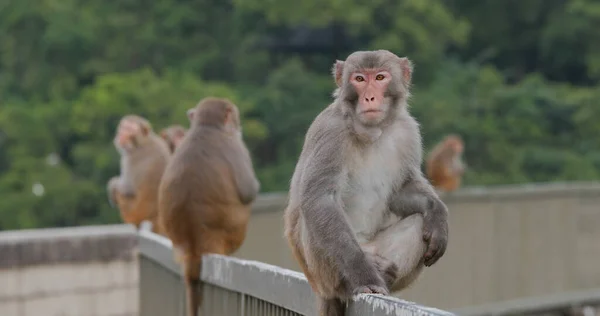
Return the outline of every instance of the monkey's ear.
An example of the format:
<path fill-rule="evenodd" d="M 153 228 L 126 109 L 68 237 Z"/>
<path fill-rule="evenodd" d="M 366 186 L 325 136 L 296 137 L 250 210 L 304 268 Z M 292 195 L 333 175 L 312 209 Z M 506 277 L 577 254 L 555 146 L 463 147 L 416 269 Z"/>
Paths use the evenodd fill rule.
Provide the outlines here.
<path fill-rule="evenodd" d="M 192 108 L 187 110 L 186 114 L 190 122 L 193 121 L 194 114 L 194 110 L 196 109 Z"/>
<path fill-rule="evenodd" d="M 233 122 L 233 113 L 232 108 L 228 107 L 227 107 L 225 111 L 225 115 L 223 123 L 225 125 L 227 125 Z"/>
<path fill-rule="evenodd" d="M 336 60 L 332 68 L 332 73 L 334 77 L 336 84 L 339 87 L 341 87 L 342 83 L 342 78 L 344 65 L 344 61 Z"/>
<path fill-rule="evenodd" d="M 142 135 L 147 136 L 150 132 L 151 126 L 148 124 L 141 124 L 141 129 Z"/>
<path fill-rule="evenodd" d="M 413 65 L 412 61 L 405 57 L 401 57 L 403 58 L 399 58 L 399 63 L 402 71 L 402 75 L 404 80 L 407 84 L 410 84 L 411 82 L 414 65 Z"/>
<path fill-rule="evenodd" d="M 164 129 L 160 131 L 159 136 L 164 139 L 166 140 L 168 139 L 166 129 Z"/>

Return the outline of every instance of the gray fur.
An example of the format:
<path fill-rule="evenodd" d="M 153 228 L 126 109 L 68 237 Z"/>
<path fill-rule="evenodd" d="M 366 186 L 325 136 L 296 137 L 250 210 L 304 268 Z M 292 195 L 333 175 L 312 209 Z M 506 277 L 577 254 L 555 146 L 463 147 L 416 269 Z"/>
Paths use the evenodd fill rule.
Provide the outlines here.
<path fill-rule="evenodd" d="M 447 208 L 421 173 L 422 149 L 419 125 L 407 110 L 410 82 L 404 75 L 412 73 L 412 63 L 387 51 L 355 52 L 343 62 L 337 62 L 333 69 L 338 87 L 334 93 L 335 100 L 317 116 L 307 132 L 304 145 L 291 181 L 289 203 L 285 211 L 285 233 L 296 258 L 318 296 L 320 315 L 343 315 L 343 302 L 360 292 L 387 294 L 392 290 L 400 290 L 414 281 L 424 266 L 433 264 L 444 254 L 447 242 Z M 357 118 L 356 93 L 348 82 L 351 72 L 367 68 L 384 68 L 393 75 L 385 96 L 385 118 L 375 125 L 366 125 Z"/>

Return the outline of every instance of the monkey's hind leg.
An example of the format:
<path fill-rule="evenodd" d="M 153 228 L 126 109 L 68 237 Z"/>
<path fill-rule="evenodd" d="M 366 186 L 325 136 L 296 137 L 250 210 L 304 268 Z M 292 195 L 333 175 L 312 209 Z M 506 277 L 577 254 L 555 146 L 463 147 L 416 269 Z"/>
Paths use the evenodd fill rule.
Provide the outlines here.
<path fill-rule="evenodd" d="M 330 299 L 318 298 L 318 310 L 319 316 L 344 316 L 346 304 L 339 299 L 335 298 Z"/>

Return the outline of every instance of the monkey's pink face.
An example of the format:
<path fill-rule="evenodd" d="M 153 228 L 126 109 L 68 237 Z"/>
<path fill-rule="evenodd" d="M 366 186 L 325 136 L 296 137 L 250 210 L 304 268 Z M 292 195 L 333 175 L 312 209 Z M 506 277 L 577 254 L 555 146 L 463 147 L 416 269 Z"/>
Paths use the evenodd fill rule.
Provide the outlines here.
<path fill-rule="evenodd" d="M 173 142 L 175 146 L 175 147 L 179 147 L 184 138 L 185 135 L 183 134 L 178 134 L 173 137 Z"/>
<path fill-rule="evenodd" d="M 458 154 L 462 153 L 464 151 L 464 147 L 461 141 L 454 139 L 450 139 L 449 142 L 449 144 L 453 151 Z"/>
<path fill-rule="evenodd" d="M 380 69 L 364 70 L 359 72 L 355 72 L 350 75 L 350 82 L 355 89 L 358 96 L 358 103 L 356 111 L 360 119 L 369 123 L 379 123 L 385 118 L 390 106 L 388 101 L 385 96 L 388 86 L 392 79 L 391 73 L 386 70 Z"/>
<path fill-rule="evenodd" d="M 119 124 L 115 138 L 114 142 L 117 147 L 124 149 L 129 149 L 133 148 L 136 136 L 144 133 L 140 125 L 136 122 L 129 120 L 123 119 Z"/>

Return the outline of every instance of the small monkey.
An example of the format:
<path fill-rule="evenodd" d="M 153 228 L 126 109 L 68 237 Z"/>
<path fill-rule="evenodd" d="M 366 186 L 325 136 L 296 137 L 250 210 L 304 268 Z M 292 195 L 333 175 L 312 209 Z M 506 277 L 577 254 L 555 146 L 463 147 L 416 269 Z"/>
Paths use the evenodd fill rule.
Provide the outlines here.
<path fill-rule="evenodd" d="M 113 143 L 121 156 L 120 167 L 121 175 L 110 179 L 107 185 L 108 199 L 111 206 L 119 208 L 120 214 L 124 222 L 135 225 L 139 229 L 143 220 L 148 220 L 152 225 L 152 232 L 159 233 L 156 223 L 157 215 L 157 197 L 159 184 L 170 155 L 168 148 L 165 142 L 153 132 L 151 125 L 146 119 L 136 115 L 127 115 L 120 120 Z"/>
<path fill-rule="evenodd" d="M 180 144 L 187 131 L 185 128 L 179 125 L 172 125 L 160 131 L 159 134 L 165 141 L 167 144 L 172 154 Z"/>
<path fill-rule="evenodd" d="M 252 204 L 259 191 L 260 185 L 255 175 L 250 154 L 242 138 L 238 108 L 227 99 L 205 98 L 193 109 L 187 111 L 191 124 L 190 128 L 168 165 L 161 183 L 159 193 L 159 222 L 167 236 L 171 239 L 178 255 L 177 261 L 182 262 L 183 266 L 187 297 L 187 315 L 195 316 L 202 301 L 202 293 L 196 292 L 201 266 L 202 254 L 211 253 L 229 255 L 238 249 L 244 241 Z"/>
<path fill-rule="evenodd" d="M 413 67 L 411 61 L 385 50 L 353 52 L 345 61 L 335 61 L 333 73 L 337 87 L 333 95 L 335 100 L 317 116 L 307 131 L 304 144 L 291 181 L 288 204 L 284 214 L 285 235 L 295 256 L 319 300 L 318 305 L 319 314 L 323 316 L 344 315 L 346 302 L 354 295 L 360 293 L 388 294 L 405 288 L 416 280 L 424 266 L 431 266 L 445 253 L 448 237 L 447 208 L 421 172 L 422 142 L 418 123 L 407 111 Z"/>
<path fill-rule="evenodd" d="M 462 156 L 464 148 L 464 144 L 461 138 L 457 135 L 452 134 L 445 137 L 440 143 L 436 145 L 430 153 L 426 165 L 426 173 L 432 185 L 441 191 L 450 192 L 458 189 L 461 183 L 461 178 L 465 171 L 465 167 L 462 160 Z"/>

